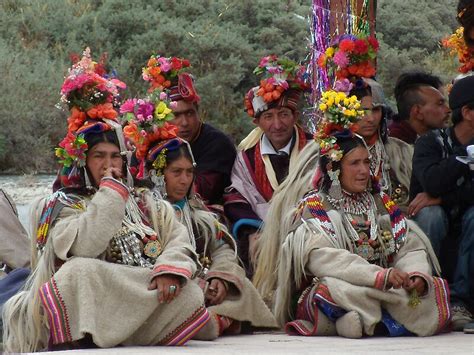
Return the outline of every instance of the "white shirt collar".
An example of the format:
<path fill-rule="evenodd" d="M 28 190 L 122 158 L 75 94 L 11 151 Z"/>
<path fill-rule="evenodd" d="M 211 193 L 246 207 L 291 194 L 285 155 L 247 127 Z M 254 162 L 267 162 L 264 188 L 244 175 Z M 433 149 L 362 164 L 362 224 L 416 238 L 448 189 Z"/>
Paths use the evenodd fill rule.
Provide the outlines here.
<path fill-rule="evenodd" d="M 263 134 L 261 138 L 260 143 L 261 155 L 264 156 L 262 155 L 278 154 L 285 153 L 289 156 L 294 137 L 292 135 L 292 137 L 286 146 L 282 148 L 277 151 L 275 149 L 265 134 Z"/>

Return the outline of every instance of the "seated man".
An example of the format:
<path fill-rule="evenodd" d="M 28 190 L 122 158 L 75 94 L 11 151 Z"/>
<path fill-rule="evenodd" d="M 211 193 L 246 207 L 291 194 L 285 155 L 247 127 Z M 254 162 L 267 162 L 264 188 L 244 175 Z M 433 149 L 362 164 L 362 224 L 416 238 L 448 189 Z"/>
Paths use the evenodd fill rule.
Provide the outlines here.
<path fill-rule="evenodd" d="M 238 243 L 240 256 L 246 266 L 248 275 L 252 274 L 250 261 L 258 231 L 266 215 L 274 190 L 283 182 L 301 150 L 306 144 L 308 138 L 306 133 L 296 124 L 298 119 L 298 103 L 301 92 L 305 87 L 302 77 L 300 68 L 294 64 L 293 71 L 285 79 L 276 79 L 280 74 L 272 76 L 267 68 L 277 68 L 280 73 L 286 68 L 274 57 L 264 57 L 257 69 L 269 74 L 269 78 L 261 81 L 260 87 L 254 87 L 246 94 L 246 102 L 247 112 L 252 118 L 257 127 L 239 145 L 240 150 L 234 164 L 231 177 L 232 184 L 226 191 L 224 208 L 226 215 L 233 224 L 233 234 Z"/>
<path fill-rule="evenodd" d="M 398 114 L 392 117 L 393 121 L 389 127 L 389 136 L 397 138 L 410 144 L 414 144 L 417 138 L 432 129 L 443 128 L 447 127 L 450 111 L 447 105 L 446 100 L 442 91 L 442 83 L 440 79 L 433 75 L 422 72 L 408 72 L 399 76 L 394 90 L 394 94 L 397 102 Z"/>
<path fill-rule="evenodd" d="M 222 196 L 224 192 L 224 188 L 230 185 L 230 176 L 232 167 L 236 154 L 235 146 L 231 139 L 221 131 L 209 124 L 202 121 L 199 114 L 199 106 L 200 98 L 195 90 L 193 77 L 189 74 L 182 71 L 191 65 L 187 60 L 175 57 L 171 58 L 152 56 L 144 70 L 144 75 L 151 83 L 151 88 L 165 89 L 169 90 L 171 99 L 176 102 L 176 106 L 172 108 L 175 118 L 170 122 L 178 127 L 178 133 L 179 137 L 189 142 L 197 165 L 196 172 L 195 189 L 207 205 L 222 204 Z M 161 68 L 159 73 L 156 77 L 153 70 L 157 67 Z M 156 82 L 161 82 L 162 78 L 166 79 L 161 85 Z"/>
<path fill-rule="evenodd" d="M 394 91 L 395 97 L 397 102 L 398 112 L 389 128 L 389 132 L 390 136 L 395 137 L 413 146 L 418 137 L 425 134 L 434 129 L 446 128 L 450 117 L 450 111 L 443 93 L 442 81 L 436 76 L 422 72 L 408 72 L 401 75 L 398 79 Z M 425 192 L 420 192 L 416 196 L 412 196 L 408 205 L 407 213 L 409 217 L 413 217 L 426 234 L 433 234 L 434 239 L 443 238 L 436 235 L 440 233 L 445 233 L 444 228 L 439 228 L 435 220 L 441 220 L 435 217 L 443 213 L 440 206 L 441 202 L 441 198 L 434 198 Z M 424 208 L 432 205 L 432 208 Z"/>
<path fill-rule="evenodd" d="M 410 193 L 412 197 L 423 191 L 436 198 L 441 198 L 442 209 L 437 209 L 438 215 L 430 220 L 437 225 L 432 229 L 440 229 L 440 233 L 428 233 L 433 249 L 439 258 L 442 239 L 447 236 L 448 227 L 460 225 L 459 245 L 453 280 L 451 287 L 451 298 L 453 306 L 453 330 L 463 330 L 466 324 L 472 321 L 472 316 L 467 307 L 473 304 L 474 296 L 474 280 L 472 276 L 474 271 L 474 187 L 469 167 L 458 160 L 458 156 L 467 156 L 466 147 L 474 142 L 474 77 L 470 76 L 459 80 L 454 85 L 449 96 L 449 104 L 453 112 L 453 127 L 429 132 L 418 139 L 415 145 Z M 432 217 L 434 213 L 432 207 L 427 207 Z M 473 331 L 468 326 L 465 331 Z"/>

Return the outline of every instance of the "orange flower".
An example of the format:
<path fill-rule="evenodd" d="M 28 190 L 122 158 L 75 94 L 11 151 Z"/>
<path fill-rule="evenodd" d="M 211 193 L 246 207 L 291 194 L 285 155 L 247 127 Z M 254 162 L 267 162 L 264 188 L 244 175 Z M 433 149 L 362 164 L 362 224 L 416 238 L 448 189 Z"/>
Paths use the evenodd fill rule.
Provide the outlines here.
<path fill-rule="evenodd" d="M 94 118 L 111 119 L 116 120 L 117 114 L 117 113 L 114 109 L 112 104 L 110 103 L 106 103 L 104 104 L 100 104 L 95 106 L 89 110 L 87 111 L 87 115 L 91 118 L 96 119 Z"/>
<path fill-rule="evenodd" d="M 68 123 L 68 131 L 71 132 L 77 131 L 78 128 L 81 127 L 84 122 L 86 118 L 86 114 L 82 111 L 76 107 L 71 108 L 71 116 L 67 119 Z"/>

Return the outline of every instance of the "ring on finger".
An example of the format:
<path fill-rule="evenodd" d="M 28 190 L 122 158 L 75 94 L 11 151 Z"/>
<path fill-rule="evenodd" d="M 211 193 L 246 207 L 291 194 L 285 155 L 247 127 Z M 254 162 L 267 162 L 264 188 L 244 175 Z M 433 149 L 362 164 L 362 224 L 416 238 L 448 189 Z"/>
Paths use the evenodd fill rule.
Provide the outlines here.
<path fill-rule="evenodd" d="M 175 285 L 170 285 L 169 288 L 169 292 L 174 293 L 176 292 L 177 288 L 177 286 Z"/>

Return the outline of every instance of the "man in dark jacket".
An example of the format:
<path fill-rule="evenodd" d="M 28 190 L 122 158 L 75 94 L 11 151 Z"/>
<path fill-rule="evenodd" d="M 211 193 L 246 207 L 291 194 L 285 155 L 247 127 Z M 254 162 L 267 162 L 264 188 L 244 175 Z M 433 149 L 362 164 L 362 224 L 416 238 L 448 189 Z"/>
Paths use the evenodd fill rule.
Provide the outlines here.
<path fill-rule="evenodd" d="M 442 241 L 448 234 L 448 228 L 457 223 L 460 225 L 459 246 L 454 273 L 453 282 L 450 286 L 453 309 L 453 326 L 454 330 L 474 331 L 472 325 L 473 318 L 467 307 L 472 305 L 474 297 L 474 173 L 468 164 L 461 162 L 459 158 L 467 156 L 466 148 L 474 142 L 474 75 L 458 80 L 454 85 L 449 96 L 450 107 L 453 111 L 452 120 L 454 125 L 450 128 L 432 131 L 421 137 L 416 141 L 413 162 L 413 169 L 410 192 L 412 198 L 421 192 L 425 192 L 432 196 L 441 198 L 441 206 L 429 206 L 421 210 L 419 214 L 424 214 L 423 218 L 418 214 L 417 219 L 424 224 L 429 216 L 430 227 L 426 231 L 436 253 L 439 257 Z"/>

